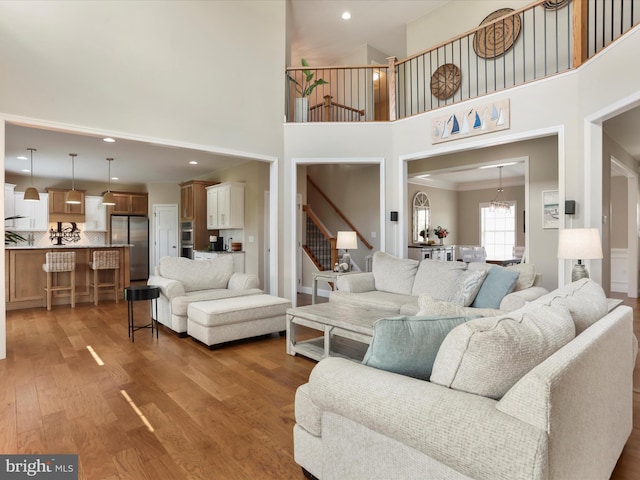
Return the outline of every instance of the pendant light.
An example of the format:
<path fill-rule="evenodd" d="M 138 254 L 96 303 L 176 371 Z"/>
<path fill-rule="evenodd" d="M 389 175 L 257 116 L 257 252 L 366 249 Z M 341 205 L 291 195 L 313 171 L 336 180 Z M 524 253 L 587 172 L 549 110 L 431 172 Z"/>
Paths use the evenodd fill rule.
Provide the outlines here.
<path fill-rule="evenodd" d="M 27 148 L 28 151 L 30 151 L 31 160 L 30 175 L 30 186 L 25 190 L 24 195 L 24 201 L 39 201 L 40 199 L 39 193 L 37 189 L 33 185 L 33 152 L 37 150 L 33 148 Z"/>
<path fill-rule="evenodd" d="M 105 205 L 114 205 L 116 204 L 115 199 L 113 194 L 110 190 L 111 175 L 110 173 L 111 163 L 113 160 L 113 158 L 107 158 L 108 163 L 109 167 L 108 172 L 108 187 L 107 192 L 105 192 L 102 198 L 102 204 Z"/>
<path fill-rule="evenodd" d="M 498 193 L 494 199 L 490 203 L 490 211 L 497 213 L 507 213 L 511 210 L 511 205 L 504 199 L 502 183 L 502 170 L 503 166 L 499 166 L 499 184 Z"/>
<path fill-rule="evenodd" d="M 74 153 L 70 153 L 72 160 L 72 189 L 67 192 L 65 202 L 68 204 L 82 204 L 82 196 L 81 192 L 75 190 L 75 174 L 74 169 L 75 157 L 78 155 Z"/>

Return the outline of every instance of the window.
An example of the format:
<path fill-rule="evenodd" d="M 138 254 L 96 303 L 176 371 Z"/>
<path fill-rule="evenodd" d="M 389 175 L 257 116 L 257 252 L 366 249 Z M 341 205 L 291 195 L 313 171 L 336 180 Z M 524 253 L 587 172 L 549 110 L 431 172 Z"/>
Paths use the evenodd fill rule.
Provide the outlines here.
<path fill-rule="evenodd" d="M 505 202 L 511 205 L 507 212 L 493 212 L 488 203 L 480 205 L 481 245 L 485 247 L 486 253 L 488 259 L 504 259 L 511 258 L 516 239 L 516 202 Z"/>

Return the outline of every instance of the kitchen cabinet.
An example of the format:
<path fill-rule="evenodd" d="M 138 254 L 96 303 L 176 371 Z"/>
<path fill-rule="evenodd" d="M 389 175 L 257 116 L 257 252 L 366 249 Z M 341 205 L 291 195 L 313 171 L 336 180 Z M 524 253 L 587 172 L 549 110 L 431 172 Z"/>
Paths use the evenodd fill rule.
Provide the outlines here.
<path fill-rule="evenodd" d="M 244 228 L 244 183 L 222 183 L 207 188 L 207 229 L 235 229 Z"/>
<path fill-rule="evenodd" d="M 221 255 L 232 255 L 233 260 L 234 264 L 234 273 L 244 273 L 245 271 L 244 252 L 212 252 L 194 251 L 194 260 L 210 260 L 215 258 Z"/>
<path fill-rule="evenodd" d="M 24 201 L 24 192 L 14 192 L 14 211 L 16 216 L 21 216 L 24 218 L 15 219 L 13 229 L 20 231 L 35 231 L 46 232 L 49 228 L 49 218 L 48 193 L 39 193 L 40 201 Z"/>
<path fill-rule="evenodd" d="M 209 234 L 218 234 L 207 230 L 207 192 L 206 188 L 215 184 L 217 182 L 193 180 L 181 184 L 180 199 L 180 222 L 192 222 L 192 230 L 193 236 L 192 241 L 194 249 L 206 249 L 209 244 Z"/>
<path fill-rule="evenodd" d="M 78 190 L 81 195 L 81 204 L 67 204 L 65 200 L 68 190 L 64 189 L 47 188 L 48 197 L 49 217 L 49 222 L 67 222 L 84 223 L 85 219 L 85 206 L 84 202 L 85 192 L 84 190 Z"/>
<path fill-rule="evenodd" d="M 15 185 L 11 184 L 5 183 L 4 188 L 4 218 L 14 216 L 14 191 Z M 10 227 L 14 227 L 14 220 L 5 221 L 5 228 Z"/>
<path fill-rule="evenodd" d="M 85 207 L 86 211 L 85 218 L 85 223 L 84 232 L 103 232 L 107 231 L 107 207 L 102 202 L 102 196 L 85 196 Z"/>
<path fill-rule="evenodd" d="M 148 193 L 126 192 L 113 192 L 112 190 L 116 204 L 110 208 L 110 214 L 117 214 L 142 215 L 147 215 L 148 211 Z"/>

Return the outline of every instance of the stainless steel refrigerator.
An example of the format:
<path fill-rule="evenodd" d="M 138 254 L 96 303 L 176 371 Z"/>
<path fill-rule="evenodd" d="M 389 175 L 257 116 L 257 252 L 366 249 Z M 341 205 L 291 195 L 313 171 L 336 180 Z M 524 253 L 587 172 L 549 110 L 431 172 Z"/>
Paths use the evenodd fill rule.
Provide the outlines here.
<path fill-rule="evenodd" d="M 130 280 L 147 280 L 149 275 L 149 225 L 148 216 L 111 215 L 111 244 L 127 244 L 131 245 L 130 252 Z"/>

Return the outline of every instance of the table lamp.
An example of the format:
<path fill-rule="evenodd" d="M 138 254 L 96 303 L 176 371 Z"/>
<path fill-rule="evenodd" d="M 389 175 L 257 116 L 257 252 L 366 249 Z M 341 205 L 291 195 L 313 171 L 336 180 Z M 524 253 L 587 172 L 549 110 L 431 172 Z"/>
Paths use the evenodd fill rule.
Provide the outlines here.
<path fill-rule="evenodd" d="M 563 259 L 577 259 L 578 263 L 573 267 L 571 277 L 572 283 L 583 278 L 589 278 L 589 274 L 586 267 L 580 262 L 585 259 L 602 259 L 603 255 L 599 230 L 596 228 L 577 228 L 575 229 L 562 229 L 559 231 L 558 258 Z"/>
<path fill-rule="evenodd" d="M 347 271 L 351 270 L 351 258 L 348 252 L 349 248 L 350 250 L 357 249 L 357 235 L 355 231 L 338 231 L 336 245 L 336 249 L 341 250 L 341 249 L 345 250 L 340 263 L 343 263 L 347 265 Z"/>

